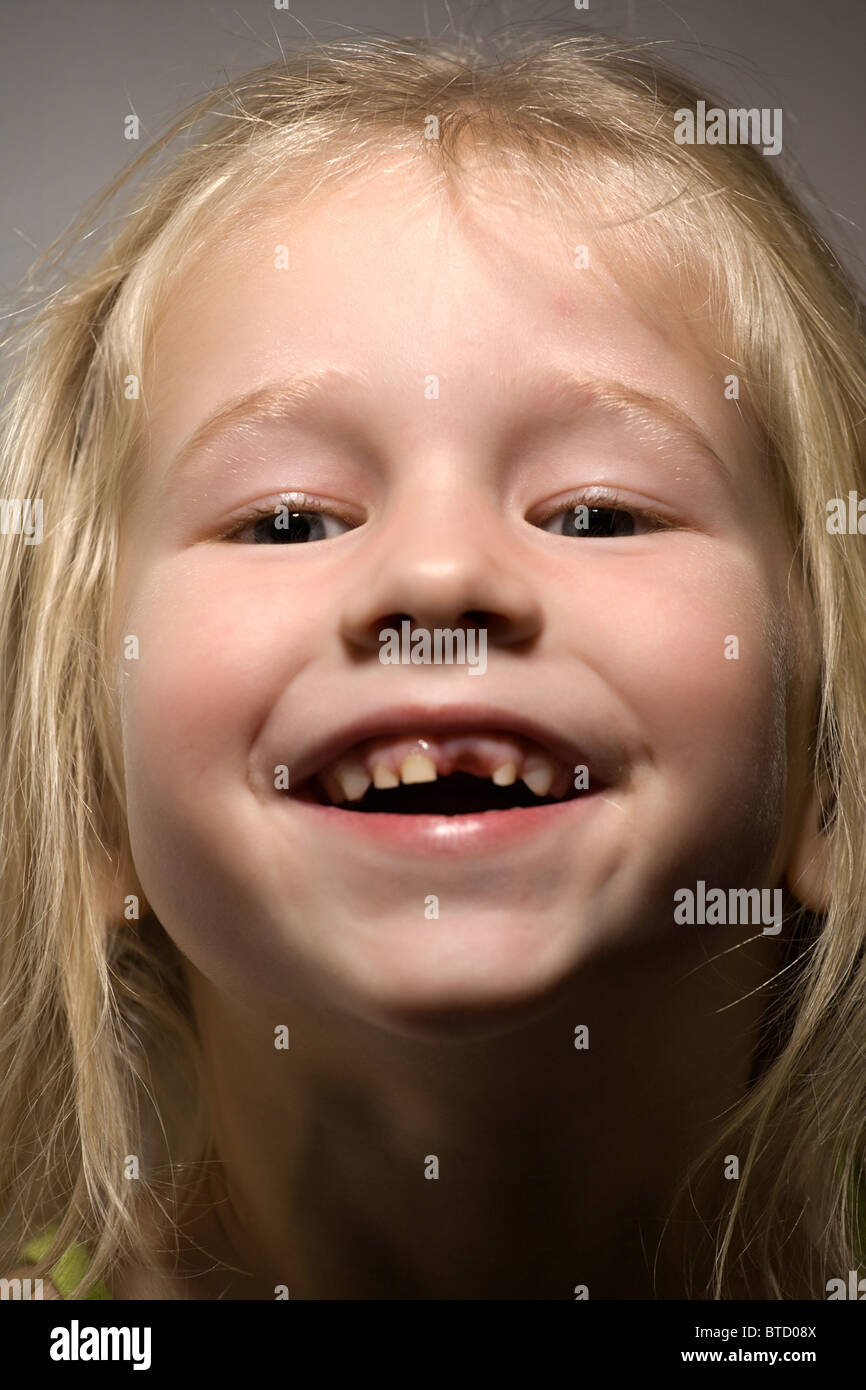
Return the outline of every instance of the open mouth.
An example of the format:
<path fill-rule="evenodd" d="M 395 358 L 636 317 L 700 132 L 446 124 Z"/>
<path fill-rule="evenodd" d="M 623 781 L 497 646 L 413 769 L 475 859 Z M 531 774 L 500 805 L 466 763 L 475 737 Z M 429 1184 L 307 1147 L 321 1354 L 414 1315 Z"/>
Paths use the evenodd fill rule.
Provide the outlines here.
<path fill-rule="evenodd" d="M 297 799 L 352 813 L 404 816 L 459 816 L 538 808 L 576 799 L 600 788 L 587 767 L 568 766 L 560 758 L 531 739 L 498 731 L 494 733 L 376 738 L 354 745 L 287 794 Z"/>
<path fill-rule="evenodd" d="M 523 781 L 507 786 L 497 786 L 488 779 L 463 772 L 456 772 L 432 783 L 396 787 L 391 789 L 379 789 L 371 785 L 359 800 L 334 802 L 311 781 L 296 792 L 297 798 L 351 812 L 403 815 L 442 815 L 453 816 L 545 806 L 587 795 L 587 791 L 575 790 L 561 797 L 535 795 Z"/>

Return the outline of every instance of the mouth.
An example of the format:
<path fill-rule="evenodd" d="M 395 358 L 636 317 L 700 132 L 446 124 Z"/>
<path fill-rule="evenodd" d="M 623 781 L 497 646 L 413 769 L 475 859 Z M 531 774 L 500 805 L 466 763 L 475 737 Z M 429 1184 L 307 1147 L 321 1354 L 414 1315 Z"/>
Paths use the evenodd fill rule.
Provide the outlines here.
<path fill-rule="evenodd" d="M 585 738 L 573 740 L 551 725 L 495 705 L 403 705 L 372 713 L 306 747 L 289 770 L 291 787 L 275 791 L 292 820 L 294 834 L 310 835 L 309 851 L 337 853 L 343 866 L 367 864 L 371 854 L 390 867 L 396 855 L 425 863 L 430 856 L 463 857 L 468 863 L 483 855 L 491 865 L 512 852 L 527 865 L 538 856 L 563 855 L 577 833 L 586 845 L 594 844 L 621 810 L 606 793 L 624 788 L 629 763 L 617 736 L 594 715 L 585 719 Z M 267 766 L 287 763 L 278 746 L 267 759 Z"/>
<path fill-rule="evenodd" d="M 588 796 L 605 785 L 596 770 L 518 731 L 495 729 L 451 731 L 439 729 L 434 732 L 386 735 L 358 741 L 319 767 L 291 792 L 284 793 L 299 801 L 316 804 L 352 815 L 462 817 L 539 809 Z"/>

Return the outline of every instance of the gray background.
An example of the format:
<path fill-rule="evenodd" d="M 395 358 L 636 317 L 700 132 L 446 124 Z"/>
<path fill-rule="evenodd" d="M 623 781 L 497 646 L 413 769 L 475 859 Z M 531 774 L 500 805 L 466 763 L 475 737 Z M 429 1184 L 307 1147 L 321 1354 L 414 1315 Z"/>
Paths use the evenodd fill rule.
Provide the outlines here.
<path fill-rule="evenodd" d="M 461 29 L 488 35 L 506 22 L 607 32 L 663 41 L 659 51 L 668 61 L 704 81 L 732 105 L 783 107 L 784 152 L 778 158 L 840 258 L 866 287 L 866 198 L 862 144 L 866 121 L 866 85 L 863 74 L 866 32 L 866 2 L 857 0 L 589 0 L 589 10 L 575 10 L 573 0 L 299 0 L 291 0 L 291 11 L 275 10 L 272 0 L 0 0 L 2 39 L 0 63 L 0 166 L 3 194 L 0 222 L 0 298 L 7 309 L 29 265 L 108 179 L 128 164 L 186 103 L 227 79 L 279 56 L 279 42 L 293 47 L 308 34 L 327 39 L 361 33 L 453 35 Z M 123 119 L 132 110 L 141 118 L 141 140 L 123 140 Z"/>

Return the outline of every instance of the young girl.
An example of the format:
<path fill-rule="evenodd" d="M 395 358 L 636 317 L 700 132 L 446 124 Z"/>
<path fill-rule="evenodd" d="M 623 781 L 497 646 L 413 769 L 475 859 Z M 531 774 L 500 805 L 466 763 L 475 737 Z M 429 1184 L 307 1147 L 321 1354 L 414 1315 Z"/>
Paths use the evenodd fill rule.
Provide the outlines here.
<path fill-rule="evenodd" d="M 856 294 L 759 147 L 682 139 L 702 93 L 612 40 L 571 37 L 500 51 L 384 38 L 327 44 L 249 74 L 183 113 L 169 133 L 181 147 L 136 190 L 100 256 L 37 297 L 9 369 L 2 454 L 6 530 L 1 549 L 2 672 L 2 1266 L 69 1298 L 823 1298 L 861 1259 L 857 1221 L 866 1103 L 866 874 L 865 354 Z M 68 235 L 74 243 L 163 139 L 118 180 Z"/>

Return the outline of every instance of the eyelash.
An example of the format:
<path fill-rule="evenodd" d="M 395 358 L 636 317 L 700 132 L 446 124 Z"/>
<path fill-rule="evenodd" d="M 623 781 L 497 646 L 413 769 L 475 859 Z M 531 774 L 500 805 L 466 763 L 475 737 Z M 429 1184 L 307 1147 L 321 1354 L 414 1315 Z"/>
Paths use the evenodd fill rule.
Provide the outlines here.
<path fill-rule="evenodd" d="M 653 530 L 673 529 L 675 523 L 660 513 L 651 509 L 627 503 L 616 490 L 596 487 L 574 492 L 540 518 L 540 522 L 547 523 L 556 516 L 575 510 L 578 506 L 626 513 L 649 523 Z M 220 540 L 233 540 L 244 528 L 260 519 L 274 515 L 278 505 L 287 505 L 300 514 L 313 513 L 335 517 L 354 529 L 352 519 L 317 498 L 296 492 L 282 496 L 278 503 L 250 508 L 232 523 L 231 527 L 219 536 Z"/>
<path fill-rule="evenodd" d="M 621 512 L 641 519 L 649 524 L 652 530 L 675 529 L 675 523 L 672 519 L 651 508 L 632 503 L 622 497 L 616 490 L 599 487 L 591 487 L 574 492 L 541 517 L 540 522 L 548 522 L 555 516 L 575 510 L 580 506 L 608 511 Z"/>
<path fill-rule="evenodd" d="M 232 523 L 231 527 L 219 536 L 219 540 L 230 540 L 246 527 L 260 519 L 274 515 L 278 506 L 288 506 L 291 511 L 301 514 L 313 513 L 335 517 L 350 526 L 354 525 L 351 517 L 343 515 L 336 507 L 330 506 L 318 499 L 299 492 L 282 495 L 278 501 L 266 506 L 251 507 Z"/>

